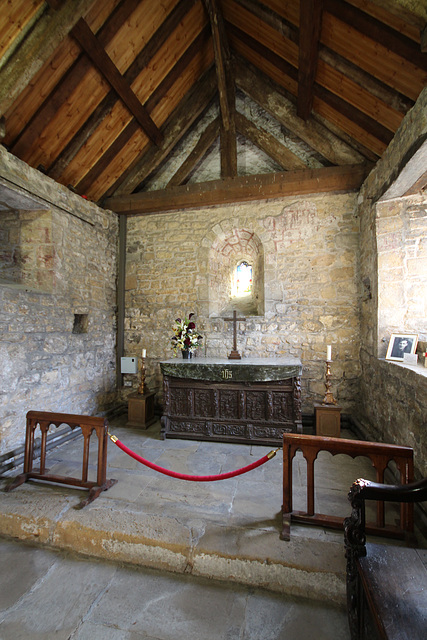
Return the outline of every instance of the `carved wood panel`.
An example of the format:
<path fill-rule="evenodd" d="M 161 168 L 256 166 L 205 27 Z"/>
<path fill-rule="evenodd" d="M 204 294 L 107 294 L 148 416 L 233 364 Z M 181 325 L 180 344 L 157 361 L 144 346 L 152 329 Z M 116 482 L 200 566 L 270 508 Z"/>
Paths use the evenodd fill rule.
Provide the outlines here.
<path fill-rule="evenodd" d="M 280 444 L 284 432 L 301 432 L 301 395 L 299 379 L 295 378 L 270 383 L 266 382 L 245 383 L 239 382 L 217 382 L 183 379 L 164 375 L 164 397 L 165 405 L 162 420 L 162 432 L 165 437 L 180 437 L 193 439 Z"/>

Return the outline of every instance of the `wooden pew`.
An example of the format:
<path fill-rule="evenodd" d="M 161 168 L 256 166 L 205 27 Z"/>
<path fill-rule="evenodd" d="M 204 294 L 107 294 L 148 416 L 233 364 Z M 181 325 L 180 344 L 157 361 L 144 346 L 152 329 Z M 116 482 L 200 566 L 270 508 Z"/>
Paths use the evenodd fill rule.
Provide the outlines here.
<path fill-rule="evenodd" d="M 376 637 L 389 640 L 424 640 L 427 636 L 427 570 L 421 555 L 421 550 L 402 546 L 366 543 L 365 518 L 365 500 L 379 500 L 404 503 L 415 503 L 427 500 L 427 478 L 420 481 L 404 485 L 386 485 L 359 479 L 351 487 L 349 497 L 352 508 L 351 516 L 345 519 L 344 523 L 347 566 L 347 603 L 349 623 L 352 640 L 372 639 Z"/>

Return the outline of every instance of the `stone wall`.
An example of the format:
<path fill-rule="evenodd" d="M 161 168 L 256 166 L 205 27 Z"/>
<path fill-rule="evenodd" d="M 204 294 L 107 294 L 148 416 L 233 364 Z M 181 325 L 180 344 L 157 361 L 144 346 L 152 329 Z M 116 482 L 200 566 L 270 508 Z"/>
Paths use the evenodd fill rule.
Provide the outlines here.
<path fill-rule="evenodd" d="M 427 317 L 425 235 L 427 216 L 425 196 L 408 196 L 388 201 L 380 200 L 383 193 L 398 176 L 397 171 L 419 146 L 419 141 L 425 140 L 427 132 L 427 89 L 424 89 L 412 110 L 408 112 L 386 152 L 366 180 L 359 195 L 359 209 L 361 225 L 360 246 L 360 275 L 362 288 L 361 317 L 361 349 L 360 360 L 362 369 L 360 402 L 355 413 L 368 437 L 376 440 L 414 447 L 417 475 L 427 476 L 427 442 L 427 377 L 422 367 L 408 367 L 384 360 L 390 333 L 395 331 L 419 334 L 419 339 L 425 342 L 427 337 L 426 315 Z"/>
<path fill-rule="evenodd" d="M 333 390 L 346 413 L 351 413 L 358 399 L 359 375 L 359 316 L 358 257 L 359 224 L 356 212 L 356 194 L 326 194 L 183 211 L 158 215 L 129 217 L 127 230 L 125 356 L 139 356 L 143 347 L 147 349 L 147 380 L 150 388 L 162 389 L 159 360 L 172 357 L 170 342 L 173 319 L 196 312 L 196 326 L 205 338 L 200 355 L 226 357 L 232 348 L 232 324 L 210 314 L 210 252 L 223 238 L 234 237 L 233 229 L 244 229 L 261 241 L 264 260 L 264 313 L 239 323 L 238 349 L 243 356 L 295 356 L 301 358 L 303 365 L 303 412 L 313 413 L 313 402 L 323 399 L 325 391 L 323 378 L 327 344 L 332 344 Z"/>
<path fill-rule="evenodd" d="M 26 253 L 33 256 L 19 272 L 4 274 L 0 286 L 0 454 L 8 452 L 22 444 L 25 438 L 25 415 L 28 410 L 35 410 L 100 415 L 116 402 L 116 295 L 118 222 L 116 214 L 102 210 L 37 172 L 7 153 L 0 147 L 0 186 L 3 190 L 0 220 L 4 238 L 22 256 L 21 238 Z M 4 200 L 11 191 L 14 195 L 13 201 L 21 207 L 35 207 L 34 211 L 9 209 Z M 27 224 L 31 220 L 30 232 Z"/>

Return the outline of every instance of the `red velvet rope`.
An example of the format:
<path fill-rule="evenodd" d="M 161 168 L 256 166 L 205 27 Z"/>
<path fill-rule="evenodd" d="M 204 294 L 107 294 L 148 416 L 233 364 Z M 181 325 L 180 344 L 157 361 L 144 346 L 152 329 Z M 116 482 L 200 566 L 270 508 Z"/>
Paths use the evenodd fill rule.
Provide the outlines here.
<path fill-rule="evenodd" d="M 183 480 L 203 482 L 206 481 L 215 481 L 229 478 L 243 474 L 262 465 L 275 455 L 275 451 L 271 452 L 255 462 L 242 468 L 226 473 L 211 475 L 204 475 L 202 476 L 178 473 L 159 466 L 143 458 L 134 452 L 121 442 L 114 436 L 109 438 L 123 451 L 134 459 L 148 467 L 165 475 Z"/>

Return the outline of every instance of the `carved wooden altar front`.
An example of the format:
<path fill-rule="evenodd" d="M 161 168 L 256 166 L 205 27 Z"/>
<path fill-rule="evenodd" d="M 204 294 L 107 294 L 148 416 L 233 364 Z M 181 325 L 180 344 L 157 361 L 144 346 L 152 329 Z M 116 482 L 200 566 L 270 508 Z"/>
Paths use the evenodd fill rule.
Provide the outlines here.
<path fill-rule="evenodd" d="M 164 437 L 281 445 L 283 432 L 302 433 L 300 373 L 301 363 L 293 359 L 245 359 L 231 364 L 228 360 L 197 358 L 192 361 L 169 360 L 161 363 L 164 383 L 164 412 L 161 420 Z"/>

